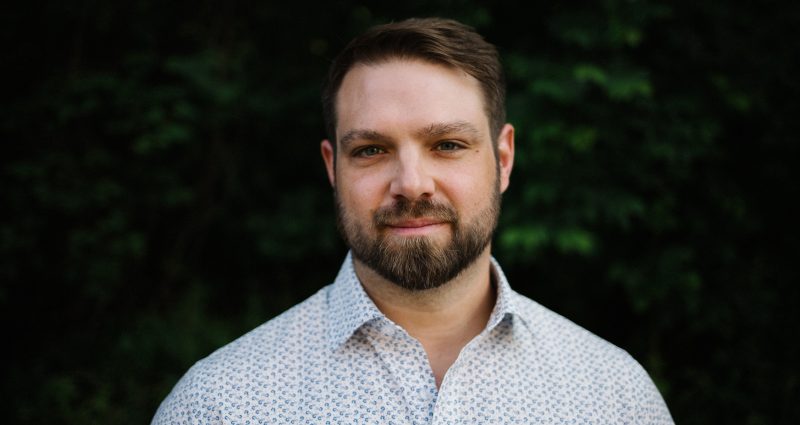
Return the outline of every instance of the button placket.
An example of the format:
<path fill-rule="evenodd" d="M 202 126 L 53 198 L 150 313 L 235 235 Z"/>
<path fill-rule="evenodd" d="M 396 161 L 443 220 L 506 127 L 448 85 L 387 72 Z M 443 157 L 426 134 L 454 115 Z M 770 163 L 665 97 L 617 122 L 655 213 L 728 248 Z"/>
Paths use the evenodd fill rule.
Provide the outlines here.
<path fill-rule="evenodd" d="M 435 385 L 435 379 L 431 370 L 425 351 L 421 344 L 404 330 L 387 319 L 376 322 L 369 331 L 370 340 L 384 365 L 394 378 L 392 392 L 405 401 L 410 422 L 417 424 L 429 423 L 433 413 L 433 409 L 438 395 Z"/>

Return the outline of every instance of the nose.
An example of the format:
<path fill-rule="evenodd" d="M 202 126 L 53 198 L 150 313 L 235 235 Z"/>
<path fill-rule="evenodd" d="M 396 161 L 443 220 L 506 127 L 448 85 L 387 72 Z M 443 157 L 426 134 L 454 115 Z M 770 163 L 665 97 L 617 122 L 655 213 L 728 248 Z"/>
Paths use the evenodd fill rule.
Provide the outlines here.
<path fill-rule="evenodd" d="M 416 150 L 412 149 L 408 149 L 399 151 L 390 187 L 390 191 L 393 198 L 404 198 L 410 201 L 433 196 L 435 189 L 434 179 L 429 170 L 430 165 L 426 164 L 422 154 Z"/>

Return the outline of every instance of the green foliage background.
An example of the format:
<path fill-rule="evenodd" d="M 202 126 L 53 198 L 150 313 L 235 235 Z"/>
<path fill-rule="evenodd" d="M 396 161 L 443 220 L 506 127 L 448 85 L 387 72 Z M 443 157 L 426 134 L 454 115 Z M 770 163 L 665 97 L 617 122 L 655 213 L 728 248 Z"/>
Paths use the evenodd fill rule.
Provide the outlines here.
<path fill-rule="evenodd" d="M 500 48 L 509 77 L 509 115 L 517 130 L 517 160 L 494 249 L 516 289 L 631 352 L 655 378 L 678 423 L 796 423 L 800 420 L 798 350 L 798 153 L 800 76 L 800 8 L 796 2 L 687 2 L 607 0 L 586 3 L 452 0 L 367 3 L 343 0 L 327 2 L 265 2 L 239 7 L 216 2 L 43 2 L 7 6 L 2 16 L 3 64 L 0 183 L 0 305 L 5 325 L 2 387 L 6 422 L 25 424 L 146 423 L 182 373 L 195 361 L 308 296 L 333 279 L 345 252 L 334 230 L 332 201 L 317 149 L 323 132 L 318 101 L 320 85 L 329 60 L 350 38 L 372 24 L 414 16 L 447 16 L 471 24 Z"/>

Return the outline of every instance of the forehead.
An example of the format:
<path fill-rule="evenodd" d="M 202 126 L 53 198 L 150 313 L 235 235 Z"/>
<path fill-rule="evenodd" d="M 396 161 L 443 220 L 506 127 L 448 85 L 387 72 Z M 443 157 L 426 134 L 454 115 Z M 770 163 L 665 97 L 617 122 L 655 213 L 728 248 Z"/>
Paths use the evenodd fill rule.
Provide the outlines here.
<path fill-rule="evenodd" d="M 337 121 L 337 139 L 341 134 L 357 128 L 371 129 L 383 131 L 399 131 L 403 129 L 422 128 L 438 122 L 468 122 L 483 133 L 488 134 L 488 123 L 480 84 L 475 78 L 458 69 L 419 60 L 396 59 L 375 64 L 360 64 L 353 67 L 344 77 L 336 99 Z"/>

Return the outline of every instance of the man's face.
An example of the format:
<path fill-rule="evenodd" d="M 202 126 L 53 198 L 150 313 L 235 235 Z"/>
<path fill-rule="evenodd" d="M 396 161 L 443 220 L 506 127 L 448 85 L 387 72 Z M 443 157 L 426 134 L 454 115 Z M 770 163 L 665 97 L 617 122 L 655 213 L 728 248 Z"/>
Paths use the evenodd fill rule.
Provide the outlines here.
<path fill-rule="evenodd" d="M 499 212 L 500 194 L 507 188 L 513 159 L 513 128 L 508 124 L 502 130 L 495 153 L 479 84 L 475 79 L 462 71 L 417 60 L 395 60 L 375 65 L 356 65 L 344 78 L 336 100 L 338 145 L 336 156 L 328 140 L 323 142 L 322 150 L 331 183 L 335 187 L 339 227 L 355 258 L 388 280 L 404 288 L 415 290 L 437 287 L 449 281 L 488 249 Z"/>

